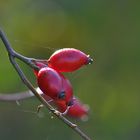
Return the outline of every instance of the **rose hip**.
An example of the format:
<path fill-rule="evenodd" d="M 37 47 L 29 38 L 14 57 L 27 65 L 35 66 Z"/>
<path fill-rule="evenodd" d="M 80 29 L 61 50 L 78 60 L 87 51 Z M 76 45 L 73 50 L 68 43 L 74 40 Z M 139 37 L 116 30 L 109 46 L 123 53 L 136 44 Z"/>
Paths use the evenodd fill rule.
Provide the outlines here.
<path fill-rule="evenodd" d="M 84 65 L 86 65 L 92 63 L 93 60 L 88 56 L 90 55 L 87 55 L 81 51 L 73 48 L 66 48 L 58 50 L 52 54 L 48 61 L 48 66 L 60 72 L 70 72 L 74 71 L 78 69 Z"/>
<path fill-rule="evenodd" d="M 42 92 L 50 97 L 55 100 L 60 100 L 65 102 L 65 104 L 69 104 L 70 100 L 71 101 L 73 94 L 72 87 L 68 79 L 66 79 L 63 75 L 51 68 L 47 67 L 43 68 L 40 68 L 42 69 L 38 72 L 37 77 L 38 84 L 39 88 L 43 91 Z"/>
<path fill-rule="evenodd" d="M 87 105 L 83 104 L 78 100 L 80 99 L 78 99 L 74 97 L 73 96 L 72 102 L 73 100 L 73 105 L 71 106 L 70 107 L 67 113 L 68 116 L 75 118 L 82 119 L 88 115 L 89 107 Z M 67 107 L 64 103 L 65 102 L 58 101 L 54 103 L 57 105 L 55 106 L 57 106 L 59 111 L 64 112 L 66 112 L 64 111 L 68 108 Z"/>

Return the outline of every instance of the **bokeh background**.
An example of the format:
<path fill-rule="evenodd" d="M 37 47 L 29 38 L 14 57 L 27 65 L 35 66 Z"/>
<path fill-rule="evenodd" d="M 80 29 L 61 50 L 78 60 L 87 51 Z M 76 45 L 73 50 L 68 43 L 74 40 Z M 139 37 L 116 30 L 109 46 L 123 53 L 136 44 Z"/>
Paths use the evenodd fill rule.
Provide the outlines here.
<path fill-rule="evenodd" d="M 89 120 L 87 122 L 83 122 L 72 119 L 71 120 L 77 123 L 91 138 L 98 140 L 140 140 L 140 134 L 140 70 L 140 10 L 138 1 L 124 0 L 40 0 L 0 0 L 0 26 L 6 34 L 14 49 L 26 56 L 31 57 L 47 59 L 54 51 L 60 48 L 73 47 L 81 50 L 91 55 L 94 59 L 94 63 L 73 73 L 67 74 L 73 85 L 75 95 L 79 97 L 84 103 L 89 104 L 90 108 Z M 8 102 L 0 102 L 0 140 L 27 140 L 31 139 L 36 140 L 54 140 L 58 139 L 65 140 L 80 140 L 81 138 L 77 134 L 56 118 L 52 118 L 52 116 L 46 109 L 42 109 L 39 116 L 34 113 L 37 107 L 41 103 L 35 98 L 20 101 L 20 105 Z M 7 54 L 1 41 L 0 42 L 0 93 L 12 93 L 26 90 L 26 88 L 9 62 Z M 19 62 L 23 70 L 32 83 L 36 86 L 35 78 L 30 68 L 22 63 Z"/>

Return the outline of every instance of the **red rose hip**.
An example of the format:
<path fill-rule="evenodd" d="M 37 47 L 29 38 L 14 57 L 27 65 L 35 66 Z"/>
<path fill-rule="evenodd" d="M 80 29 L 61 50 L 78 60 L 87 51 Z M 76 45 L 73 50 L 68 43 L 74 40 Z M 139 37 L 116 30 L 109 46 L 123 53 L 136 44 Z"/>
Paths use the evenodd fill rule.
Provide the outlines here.
<path fill-rule="evenodd" d="M 73 96 L 72 102 L 73 100 L 73 105 L 71 106 L 70 107 L 67 113 L 68 116 L 79 119 L 83 119 L 83 120 L 87 118 L 88 113 L 89 109 L 88 105 L 86 105 L 80 102 L 80 100 L 74 97 Z M 56 102 L 55 103 L 57 107 L 58 107 L 59 111 L 64 112 L 66 112 L 64 111 L 68 108 L 67 107 L 64 103 L 65 102 L 58 101 Z"/>
<path fill-rule="evenodd" d="M 93 60 L 88 56 L 90 55 L 87 55 L 81 51 L 73 48 L 66 48 L 58 50 L 52 54 L 48 61 L 48 66 L 60 72 L 71 72 L 76 70 L 80 68 L 81 66 L 86 65 L 92 63 Z"/>
<path fill-rule="evenodd" d="M 67 104 L 71 101 L 73 94 L 71 85 L 68 80 L 69 79 L 67 79 L 61 74 L 55 70 L 51 68 L 47 67 L 44 68 L 43 68 L 38 72 L 37 76 L 37 80 L 39 88 L 43 91 L 42 92 L 50 97 L 55 100 L 60 100 L 65 102 L 65 104 Z"/>
<path fill-rule="evenodd" d="M 63 91 L 62 83 L 62 79 L 57 72 L 58 71 L 53 70 L 52 68 L 46 67 L 44 68 L 43 68 L 38 72 L 37 79 L 38 85 L 40 89 L 41 89 L 43 93 L 49 96 L 53 99 L 55 99 L 61 94 L 65 91 Z"/>

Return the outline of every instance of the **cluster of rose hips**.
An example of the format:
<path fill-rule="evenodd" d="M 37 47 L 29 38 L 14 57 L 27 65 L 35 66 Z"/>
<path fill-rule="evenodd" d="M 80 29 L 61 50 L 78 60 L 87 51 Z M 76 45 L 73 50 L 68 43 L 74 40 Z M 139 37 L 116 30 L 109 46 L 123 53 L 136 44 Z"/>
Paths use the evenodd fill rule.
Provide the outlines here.
<path fill-rule="evenodd" d="M 70 82 L 62 73 L 63 72 L 72 72 L 76 70 L 85 65 L 92 63 L 92 59 L 87 55 L 81 51 L 73 48 L 66 48 L 58 50 L 52 54 L 48 60 L 39 61 L 39 60 L 34 61 L 35 65 L 40 69 L 38 70 L 34 70 L 34 72 L 37 78 L 37 82 L 39 87 L 44 94 L 47 101 L 50 100 L 53 102 L 53 103 L 58 109 L 61 113 L 67 112 L 67 115 L 73 117 L 78 118 L 82 118 L 87 115 L 88 111 L 88 109 L 85 104 L 83 104 L 74 96 L 73 95 L 73 90 L 72 86 Z"/>

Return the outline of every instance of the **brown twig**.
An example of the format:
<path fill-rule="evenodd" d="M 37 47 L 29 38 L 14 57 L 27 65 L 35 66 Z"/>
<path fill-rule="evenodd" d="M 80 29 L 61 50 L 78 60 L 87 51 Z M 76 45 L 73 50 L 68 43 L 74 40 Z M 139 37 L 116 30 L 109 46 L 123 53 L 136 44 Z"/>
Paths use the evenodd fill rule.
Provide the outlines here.
<path fill-rule="evenodd" d="M 43 105 L 47 108 L 56 116 L 62 121 L 75 131 L 75 132 L 81 136 L 81 138 L 85 139 L 86 140 L 92 140 L 75 124 L 74 124 L 71 122 L 66 118 L 58 111 L 53 108 L 43 97 L 39 94 L 33 86 L 28 80 L 22 71 L 20 67 L 15 60 L 15 58 L 16 58 L 22 61 L 31 67 L 38 70 L 38 68 L 35 64 L 34 66 L 33 60 L 35 59 L 31 58 L 28 58 L 14 51 L 6 37 L 2 30 L 0 28 L 0 37 L 2 40 L 8 53 L 9 57 L 9 59 L 11 63 L 17 72 L 23 82 L 33 93 L 40 101 Z"/>

